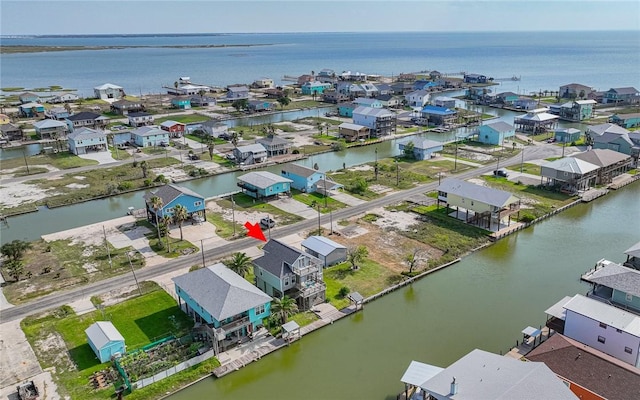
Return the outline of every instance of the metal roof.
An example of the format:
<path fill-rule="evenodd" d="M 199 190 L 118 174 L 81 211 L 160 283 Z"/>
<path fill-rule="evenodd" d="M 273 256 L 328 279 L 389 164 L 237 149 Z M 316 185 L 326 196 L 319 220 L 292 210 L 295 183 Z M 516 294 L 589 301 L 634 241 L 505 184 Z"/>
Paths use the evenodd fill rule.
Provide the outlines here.
<path fill-rule="evenodd" d="M 322 236 L 311 236 L 300 243 L 303 248 L 311 250 L 323 256 L 327 256 L 332 252 L 338 249 L 346 249 L 346 247 L 327 238 Z"/>
<path fill-rule="evenodd" d="M 279 183 L 290 183 L 294 182 L 291 180 L 267 171 L 256 171 L 237 177 L 238 180 L 249 184 L 258 188 L 265 189 L 272 185 Z"/>
<path fill-rule="evenodd" d="M 438 191 L 449 193 L 497 207 L 503 207 L 508 204 L 513 203 L 519 199 L 509 192 L 478 185 L 453 178 L 445 178 L 438 188 Z"/>
<path fill-rule="evenodd" d="M 566 313 L 565 304 L 569 302 L 573 298 L 570 296 L 565 296 L 565 297 L 544 311 L 547 315 L 551 315 L 564 321 L 566 317 Z"/>
<path fill-rule="evenodd" d="M 369 128 L 366 127 L 361 125 L 345 122 L 343 122 L 337 127 L 340 128 L 347 129 L 357 131 L 362 130 L 363 128 L 368 130 Z"/>
<path fill-rule="evenodd" d="M 283 330 L 284 331 L 290 333 L 300 329 L 300 326 L 294 321 L 289 321 L 281 326 L 281 327 Z"/>
<path fill-rule="evenodd" d="M 456 114 L 456 112 L 448 108 L 430 105 L 426 106 L 422 108 L 422 113 L 425 113 L 435 115 L 443 115 L 443 116 Z"/>
<path fill-rule="evenodd" d="M 640 258 L 640 242 L 638 242 L 624 252 L 624 254 L 626 254 L 633 257 L 637 257 Z"/>
<path fill-rule="evenodd" d="M 204 200 L 203 196 L 189 189 L 173 184 L 167 184 L 157 189 L 155 192 L 148 192 L 142 197 L 149 203 L 153 197 L 159 197 L 163 202 L 163 208 L 173 201 L 181 195 L 185 194 L 191 196 Z"/>
<path fill-rule="evenodd" d="M 156 127 L 152 126 L 144 126 L 136 129 L 132 131 L 131 132 L 132 135 L 142 136 L 161 135 L 168 135 L 168 133 Z"/>
<path fill-rule="evenodd" d="M 592 171 L 599 169 L 599 166 L 595 165 L 591 163 L 578 158 L 570 157 L 566 157 L 558 160 L 551 161 L 541 165 L 543 167 L 559 171 L 566 172 L 581 174 L 585 174 Z"/>
<path fill-rule="evenodd" d="M 185 125 L 183 123 L 171 120 L 169 120 L 162 122 L 160 125 L 163 127 L 167 127 L 167 128 L 171 127 L 175 125 Z"/>
<path fill-rule="evenodd" d="M 266 149 L 262 144 L 258 143 L 253 143 L 255 144 L 251 144 L 242 146 L 235 147 L 241 153 L 266 153 Z"/>
<path fill-rule="evenodd" d="M 513 126 L 507 123 L 502 121 L 497 121 L 499 122 L 495 122 L 484 125 L 499 133 L 506 132 L 514 131 L 515 129 Z"/>
<path fill-rule="evenodd" d="M 443 147 L 444 143 L 433 140 L 427 139 L 423 139 L 425 140 L 419 140 L 414 142 L 414 146 L 416 149 L 420 149 L 424 150 L 429 149 L 441 147 Z M 411 141 L 406 141 L 408 142 L 400 143 L 401 144 L 405 146 L 410 142 L 413 142 Z"/>
<path fill-rule="evenodd" d="M 568 310 L 599 322 L 604 323 L 614 328 L 618 329 L 640 338 L 640 317 L 636 315 L 618 308 L 576 293 L 576 295 L 570 301 L 565 304 L 564 308 Z"/>
<path fill-rule="evenodd" d="M 98 86 L 97 86 L 93 88 L 99 90 L 112 89 L 123 89 L 122 87 L 109 83 L 105 83 L 105 84 Z"/>
<path fill-rule="evenodd" d="M 588 151 L 571 155 L 571 157 L 577 158 L 590 163 L 598 166 L 603 167 L 609 166 L 625 160 L 629 160 L 632 158 L 625 154 L 617 152 L 613 150 L 607 149 L 595 149 Z"/>
<path fill-rule="evenodd" d="M 311 168 L 298 164 L 292 163 L 290 164 L 285 164 L 281 166 L 282 171 L 302 177 L 307 178 L 317 173 L 321 174 L 322 173 Z"/>
<path fill-rule="evenodd" d="M 85 127 L 81 128 L 76 130 L 68 135 L 68 138 L 74 140 L 74 141 L 81 140 L 97 138 L 106 138 L 106 133 Z"/>
<path fill-rule="evenodd" d="M 607 260 L 603 260 L 598 264 L 601 266 L 582 275 L 583 280 L 607 287 L 611 288 L 624 293 L 631 294 L 636 297 L 640 297 L 640 271 L 630 268 L 621 265 Z"/>
<path fill-rule="evenodd" d="M 428 364 L 415 361 L 411 361 L 409 366 L 404 373 L 400 381 L 414 386 L 420 386 L 424 382 L 430 379 L 439 373 L 444 370 L 443 368 Z"/>
<path fill-rule="evenodd" d="M 221 263 L 213 265 L 173 278 L 174 283 L 186 293 L 217 321 L 222 321 L 251 309 L 270 302 L 272 298 Z"/>
<path fill-rule="evenodd" d="M 542 122 L 558 119 L 560 117 L 559 116 L 544 112 L 533 112 L 537 110 L 532 110 L 532 112 L 531 112 L 521 116 L 515 117 L 516 120 L 524 120 Z"/>
<path fill-rule="evenodd" d="M 605 123 L 603 124 L 596 125 L 588 127 L 588 132 L 593 133 L 597 135 L 602 135 L 605 133 L 619 133 L 617 134 L 629 133 L 629 130 L 626 129 L 615 124 L 609 123 Z"/>
<path fill-rule="evenodd" d="M 103 348 L 107 344 L 111 342 L 120 341 L 124 342 L 125 339 L 110 321 L 98 321 L 88 327 L 85 332 L 89 341 L 99 350 Z"/>
<path fill-rule="evenodd" d="M 34 127 L 38 129 L 54 128 L 59 127 L 65 127 L 67 126 L 64 122 L 50 119 L 46 119 L 44 120 L 38 121 L 34 123 L 33 124 Z"/>
<path fill-rule="evenodd" d="M 386 109 L 382 108 L 374 108 L 362 106 L 358 106 L 353 110 L 353 114 L 365 115 L 377 117 L 391 117 L 395 115 Z"/>

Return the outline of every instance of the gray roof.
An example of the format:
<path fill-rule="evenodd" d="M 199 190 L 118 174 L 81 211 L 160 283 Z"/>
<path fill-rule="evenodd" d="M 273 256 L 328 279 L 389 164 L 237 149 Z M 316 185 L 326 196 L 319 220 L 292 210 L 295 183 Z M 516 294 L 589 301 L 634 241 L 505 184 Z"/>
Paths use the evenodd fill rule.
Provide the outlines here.
<path fill-rule="evenodd" d="M 609 166 L 625 160 L 629 160 L 632 158 L 630 156 L 608 149 L 594 149 L 592 150 L 571 155 L 574 157 L 595 165 L 602 167 Z"/>
<path fill-rule="evenodd" d="M 169 134 L 165 131 L 160 129 L 154 126 L 144 126 L 137 128 L 130 133 L 133 135 L 142 136 L 163 135 L 167 135 Z"/>
<path fill-rule="evenodd" d="M 298 164 L 293 163 L 289 164 L 283 164 L 281 170 L 302 177 L 307 178 L 315 174 L 320 172 L 308 167 Z"/>
<path fill-rule="evenodd" d="M 256 143 L 258 143 L 265 146 L 265 147 L 270 146 L 282 144 L 287 145 L 291 145 L 291 142 L 276 135 L 268 135 L 268 136 L 256 140 Z"/>
<path fill-rule="evenodd" d="M 165 127 L 171 127 L 175 125 L 184 125 L 186 124 L 176 121 L 172 120 L 168 120 L 161 123 L 160 126 Z"/>
<path fill-rule="evenodd" d="M 622 120 L 637 118 L 640 118 L 640 113 L 627 113 L 623 114 L 615 114 L 614 117 L 615 118 Z"/>
<path fill-rule="evenodd" d="M 573 400 L 577 398 L 565 384 L 542 362 L 525 362 L 508 357 L 498 355 L 481 350 L 475 349 L 430 379 L 427 380 L 419 386 L 438 399 L 454 399 L 459 400 L 476 399 L 490 399 L 499 400 L 516 399 L 521 400 L 536 399 Z M 458 386 L 458 391 L 455 395 L 451 393 L 451 384 L 454 379 Z"/>
<path fill-rule="evenodd" d="M 624 252 L 624 254 L 626 254 L 630 256 L 640 258 L 640 242 L 638 242 Z"/>
<path fill-rule="evenodd" d="M 617 134 L 629 133 L 628 130 L 615 124 L 609 123 L 603 123 L 605 124 L 600 124 L 588 127 L 588 132 L 598 135 L 602 135 L 605 133 L 619 133 Z"/>
<path fill-rule="evenodd" d="M 110 321 L 98 321 L 88 327 L 85 332 L 89 341 L 91 341 L 98 350 L 102 349 L 105 345 L 111 342 L 118 341 L 124 342 L 125 339 Z"/>
<path fill-rule="evenodd" d="M 560 117 L 559 116 L 544 112 L 530 112 L 526 114 L 521 116 L 515 117 L 515 119 L 520 120 L 534 121 L 539 122 L 543 122 L 557 119 Z"/>
<path fill-rule="evenodd" d="M 84 140 L 96 138 L 104 138 L 107 136 L 104 132 L 84 127 L 76 130 L 68 135 L 68 138 L 74 140 Z"/>
<path fill-rule="evenodd" d="M 33 124 L 34 127 L 38 129 L 42 129 L 60 127 L 67 127 L 67 124 L 61 121 L 49 119 L 43 119 L 45 120 L 38 121 Z"/>
<path fill-rule="evenodd" d="M 100 114 L 98 114 L 91 112 L 79 112 L 81 113 L 73 114 L 66 118 L 67 119 L 71 121 L 80 121 L 91 120 L 95 120 L 100 117 Z"/>
<path fill-rule="evenodd" d="M 444 179 L 437 190 L 457 195 L 466 198 L 484 203 L 493 206 L 502 207 L 518 200 L 518 198 L 509 192 L 478 185 L 453 178 Z"/>
<path fill-rule="evenodd" d="M 337 249 L 346 249 L 346 247 L 327 238 L 322 236 L 310 236 L 301 243 L 302 247 L 313 251 L 323 256 L 327 256 Z"/>
<path fill-rule="evenodd" d="M 132 112 L 134 113 L 130 113 L 127 115 L 129 118 L 146 117 L 151 116 L 153 115 L 147 112 Z"/>
<path fill-rule="evenodd" d="M 193 196 L 204 200 L 203 196 L 189 189 L 172 184 L 166 184 L 158 189 L 154 192 L 148 192 L 142 197 L 147 201 L 145 202 L 150 202 L 152 198 L 156 196 L 162 199 L 164 207 L 183 194 Z"/>
<path fill-rule="evenodd" d="M 14 132 L 18 130 L 20 130 L 19 126 L 15 125 L 11 123 L 7 123 L 9 124 L 4 124 L 0 125 L 0 131 L 5 132 Z"/>
<path fill-rule="evenodd" d="M 489 127 L 495 131 L 500 133 L 514 131 L 515 128 L 511 125 L 507 123 L 502 121 L 497 121 L 499 122 L 490 123 L 485 125 L 485 126 Z"/>
<path fill-rule="evenodd" d="M 284 331 L 290 333 L 300 329 L 300 327 L 298 323 L 294 321 L 289 321 L 281 326 L 281 327 L 283 330 Z"/>
<path fill-rule="evenodd" d="M 626 267 L 616 263 L 605 260 L 602 260 L 601 267 L 586 273 L 582 277 L 583 280 L 614 289 L 626 293 L 631 294 L 640 298 L 640 271 Z"/>
<path fill-rule="evenodd" d="M 640 317 L 632 313 L 579 294 L 576 294 L 571 300 L 564 305 L 565 309 L 576 313 L 599 322 L 604 323 L 616 329 L 618 329 L 640 338 Z"/>
<path fill-rule="evenodd" d="M 576 174 L 585 174 L 592 171 L 596 170 L 600 167 L 591 163 L 578 158 L 570 157 L 565 157 L 565 158 L 554 160 L 541 165 L 543 167 L 555 170 L 557 171 L 568 172 Z"/>
<path fill-rule="evenodd" d="M 223 123 L 218 120 L 214 119 L 210 119 L 201 123 L 201 125 L 205 126 L 214 127 L 225 126 L 227 125 Z"/>
<path fill-rule="evenodd" d="M 608 91 L 613 91 L 617 93 L 618 94 L 629 94 L 631 95 L 638 94 L 638 90 L 633 87 L 623 87 L 621 88 L 612 88 Z"/>
<path fill-rule="evenodd" d="M 628 133 L 606 132 L 600 135 L 595 135 L 593 138 L 594 143 L 610 143 L 615 141 L 621 139 L 626 142 L 631 146 L 633 146 L 633 143 Z"/>
<path fill-rule="evenodd" d="M 357 114 L 366 115 L 377 117 L 389 117 L 395 115 L 386 109 L 380 108 L 374 108 L 362 106 L 358 106 L 353 110 L 353 114 Z"/>
<path fill-rule="evenodd" d="M 290 183 L 294 182 L 291 180 L 267 171 L 256 171 L 237 177 L 238 180 L 249 184 L 258 188 L 265 189 L 274 184 L 279 183 L 284 183 L 288 182 Z"/>
<path fill-rule="evenodd" d="M 337 127 L 340 128 L 347 129 L 357 131 L 359 131 L 364 128 L 365 129 L 370 129 L 366 127 L 358 124 L 349 123 L 347 122 L 343 122 Z"/>
<path fill-rule="evenodd" d="M 221 263 L 213 265 L 173 278 L 174 283 L 186 293 L 217 321 L 221 321 L 267 303 L 271 301 L 272 298 Z"/>
<path fill-rule="evenodd" d="M 266 152 L 266 148 L 261 144 L 260 143 L 256 143 L 237 147 L 235 148 L 241 153 L 261 153 Z"/>
<path fill-rule="evenodd" d="M 434 148 L 441 147 L 445 144 L 442 144 L 444 143 L 433 140 L 427 139 L 423 139 L 425 140 L 410 141 L 403 143 L 398 144 L 401 145 L 406 146 L 409 142 L 413 142 L 416 149 L 420 149 L 425 150 Z"/>
<path fill-rule="evenodd" d="M 277 277 L 281 278 L 286 275 L 293 273 L 289 265 L 291 265 L 300 257 L 304 255 L 301 251 L 287 245 L 274 239 L 270 239 L 263 247 L 264 255 L 254 260 L 253 263 L 257 266 Z"/>
<path fill-rule="evenodd" d="M 439 367 L 428 364 L 423 363 L 416 361 L 411 361 L 409 366 L 401 378 L 401 382 L 409 384 L 415 386 L 420 386 L 424 382 L 430 379 L 445 369 Z"/>

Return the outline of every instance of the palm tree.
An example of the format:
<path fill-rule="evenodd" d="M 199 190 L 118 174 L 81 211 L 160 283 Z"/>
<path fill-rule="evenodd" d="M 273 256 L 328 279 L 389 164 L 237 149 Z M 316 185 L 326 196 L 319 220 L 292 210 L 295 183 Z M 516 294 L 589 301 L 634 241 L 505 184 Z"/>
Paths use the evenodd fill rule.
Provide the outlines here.
<path fill-rule="evenodd" d="M 147 178 L 148 168 L 148 163 L 144 160 L 140 163 L 140 167 L 141 169 L 143 174 L 143 178 L 145 179 Z"/>
<path fill-rule="evenodd" d="M 166 236 L 167 248 L 167 252 L 170 253 L 171 252 L 170 247 L 169 235 L 170 231 L 170 225 L 172 218 L 172 217 L 168 215 L 164 215 L 162 219 L 164 224 L 166 227 Z"/>
<path fill-rule="evenodd" d="M 180 231 L 180 238 L 181 242 L 183 239 L 182 223 L 189 217 L 187 209 L 182 205 L 179 204 L 174 207 L 174 219 L 178 226 Z"/>
<path fill-rule="evenodd" d="M 150 199 L 151 207 L 153 208 L 155 216 L 155 220 L 157 229 L 157 234 L 159 241 L 161 238 L 158 215 L 159 210 L 161 210 L 164 204 L 163 205 L 163 201 L 160 197 L 156 196 L 154 196 Z"/>
<path fill-rule="evenodd" d="M 296 314 L 298 311 L 298 307 L 295 300 L 285 295 L 281 298 L 274 298 L 271 304 L 271 313 L 280 319 L 281 323 L 282 324 L 286 323 L 286 319 L 290 316 Z"/>
<path fill-rule="evenodd" d="M 244 253 L 236 252 L 232 256 L 229 260 L 225 261 L 225 265 L 230 269 L 239 275 L 243 277 L 250 271 L 252 263 L 251 258 Z"/>

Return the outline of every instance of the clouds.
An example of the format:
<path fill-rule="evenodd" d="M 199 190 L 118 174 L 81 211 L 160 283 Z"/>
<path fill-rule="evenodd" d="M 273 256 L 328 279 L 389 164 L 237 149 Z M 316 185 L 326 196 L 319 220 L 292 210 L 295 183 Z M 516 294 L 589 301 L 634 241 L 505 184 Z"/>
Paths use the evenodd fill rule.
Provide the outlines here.
<path fill-rule="evenodd" d="M 1 35 L 34 34 L 99 34 L 120 33 L 301 32 L 386 31 L 494 31 L 581 30 L 640 30 L 640 2 L 634 1 L 402 1 L 396 0 L 378 1 L 364 0 L 334 1 L 328 0 L 264 1 L 233 0 L 203 1 L 162 1 L 154 0 L 104 1 L 98 0 L 62 1 L 2 0 Z"/>

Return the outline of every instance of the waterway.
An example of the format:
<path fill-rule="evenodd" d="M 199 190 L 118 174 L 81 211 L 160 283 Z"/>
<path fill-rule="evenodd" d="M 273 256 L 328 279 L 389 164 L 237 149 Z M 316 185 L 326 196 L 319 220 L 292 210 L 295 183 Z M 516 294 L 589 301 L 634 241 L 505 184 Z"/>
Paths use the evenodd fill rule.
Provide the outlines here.
<path fill-rule="evenodd" d="M 505 351 L 521 337 L 520 331 L 528 325 L 537 326 L 545 322 L 544 310 L 564 296 L 587 292 L 587 286 L 579 282 L 579 276 L 603 257 L 617 262 L 626 259 L 622 252 L 640 239 L 640 184 L 636 183 L 588 204 L 579 205 L 465 258 L 459 263 L 366 305 L 363 311 L 304 337 L 299 341 L 221 379 L 208 378 L 170 397 L 174 400 L 203 398 L 252 399 L 393 399 L 404 388 L 399 379 L 412 359 L 445 367 L 475 348 L 497 353 Z"/>

